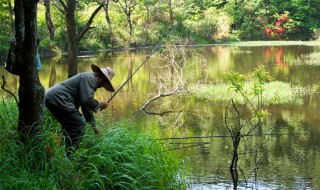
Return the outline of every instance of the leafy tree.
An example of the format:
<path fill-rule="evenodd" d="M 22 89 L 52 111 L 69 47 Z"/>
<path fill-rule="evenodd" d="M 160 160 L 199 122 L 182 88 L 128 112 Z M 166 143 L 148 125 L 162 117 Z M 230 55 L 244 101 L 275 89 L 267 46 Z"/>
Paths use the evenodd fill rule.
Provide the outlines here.
<path fill-rule="evenodd" d="M 50 46 L 52 49 L 54 42 L 54 37 L 55 31 L 55 27 L 51 18 L 51 17 L 50 0 L 43 0 L 45 8 L 46 8 L 45 16 L 46 20 L 47 27 L 49 32 L 50 38 Z"/>
<path fill-rule="evenodd" d="M 10 38 L 13 38 L 14 36 L 14 29 L 13 12 L 12 1 L 10 0 L 5 0 L 0 2 L 0 23 L 1 21 L 0 29 L 1 33 L 0 34 L 0 62 L 1 60 L 1 56 L 3 59 L 6 55 L 5 54 L 6 51 L 7 53 L 9 37 Z"/>
<path fill-rule="evenodd" d="M 107 22 L 109 27 L 110 33 L 112 33 L 112 29 L 110 17 L 109 12 L 109 5 L 110 1 L 108 0 L 106 0 L 106 2 L 104 8 L 105 15 L 106 19 Z"/>
<path fill-rule="evenodd" d="M 101 9 L 105 6 L 106 0 L 103 0 L 100 4 L 94 11 L 91 15 L 87 22 L 82 28 L 81 30 L 77 30 L 77 28 L 76 24 L 77 20 L 75 15 L 76 13 L 77 1 L 75 0 L 69 0 L 65 3 L 63 0 L 59 0 L 60 4 L 61 4 L 62 8 L 58 9 L 65 15 L 66 26 L 67 30 L 68 52 L 68 76 L 69 78 L 77 74 L 78 72 L 78 68 L 77 63 L 78 59 L 79 43 L 88 30 L 92 29 L 91 25 L 95 17 L 100 10 Z M 79 31 L 78 33 L 76 32 Z"/>
<path fill-rule="evenodd" d="M 261 67 L 253 73 L 253 75 L 255 80 L 252 83 L 252 87 L 250 87 L 249 92 L 244 89 L 244 83 L 246 76 L 233 72 L 226 74 L 227 79 L 231 84 L 230 89 L 232 89 L 240 95 L 243 99 L 243 103 L 235 101 L 234 99 L 230 99 L 226 108 L 225 115 L 225 124 L 230 134 L 233 144 L 233 157 L 229 169 L 232 170 L 237 170 L 238 166 L 239 148 L 240 143 L 242 138 L 248 136 L 254 130 L 261 126 L 263 117 L 265 117 L 266 113 L 263 109 L 264 107 L 263 101 L 264 84 L 271 79 L 270 75 Z"/>
<path fill-rule="evenodd" d="M 0 28 L 3 33 L 1 34 L 4 35 L 9 35 L 13 36 L 14 30 L 13 12 L 12 1 L 10 0 L 5 0 L 0 2 L 0 18 L 1 24 Z"/>
<path fill-rule="evenodd" d="M 132 16 L 134 13 L 136 6 L 137 8 L 138 2 L 137 0 L 115 0 L 119 5 L 126 17 L 126 19 L 128 26 L 129 32 L 129 36 L 131 37 L 133 29 L 132 22 Z"/>
<path fill-rule="evenodd" d="M 265 0 L 244 0 L 240 3 L 239 1 L 235 0 L 231 0 L 222 8 L 229 13 L 233 18 L 232 29 L 237 32 L 241 39 L 250 40 L 260 40 L 263 36 L 262 31 L 268 24 L 275 23 L 278 18 L 277 16 L 286 12 L 290 12 L 290 18 L 284 26 L 286 39 L 295 40 L 307 40 L 312 39 L 315 29 L 319 27 L 319 12 L 320 2 L 316 0 L 297 0 L 293 1 Z"/>

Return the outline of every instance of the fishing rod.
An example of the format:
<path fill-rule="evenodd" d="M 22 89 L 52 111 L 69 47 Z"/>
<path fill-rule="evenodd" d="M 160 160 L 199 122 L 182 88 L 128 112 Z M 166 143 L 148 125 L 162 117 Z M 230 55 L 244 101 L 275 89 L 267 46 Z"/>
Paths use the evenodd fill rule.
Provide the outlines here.
<path fill-rule="evenodd" d="M 174 26 L 169 32 L 167 36 L 155 47 L 151 53 L 147 56 L 146 57 L 142 64 L 131 74 L 128 78 L 113 94 L 107 102 L 108 103 L 112 100 L 123 87 L 133 76 L 149 59 L 161 46 L 163 43 L 167 41 L 175 29 L 188 17 L 191 12 L 192 11 L 188 11 L 185 16 L 181 19 L 179 23 Z"/>

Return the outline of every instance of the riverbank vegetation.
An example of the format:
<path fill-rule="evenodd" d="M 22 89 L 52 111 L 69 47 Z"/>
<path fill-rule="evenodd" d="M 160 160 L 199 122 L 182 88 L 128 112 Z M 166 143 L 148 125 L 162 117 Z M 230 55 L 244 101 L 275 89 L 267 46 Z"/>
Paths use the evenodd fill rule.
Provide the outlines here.
<path fill-rule="evenodd" d="M 289 104 L 303 104 L 298 98 L 307 95 L 311 95 L 317 93 L 319 87 L 316 85 L 305 87 L 292 85 L 289 83 L 278 81 L 272 81 L 264 85 L 264 89 L 263 97 L 265 106 L 266 105 Z M 200 87 L 194 92 L 197 98 L 213 102 L 219 102 L 221 101 L 226 102 L 230 99 L 233 98 L 237 101 L 243 98 L 241 96 L 237 96 L 235 91 L 229 90 L 230 85 L 223 83 L 217 84 L 207 84 Z M 243 87 L 245 91 L 249 91 L 251 83 L 246 81 Z"/>
<path fill-rule="evenodd" d="M 107 0 L 105 6 L 96 15 L 90 28 L 79 44 L 81 51 L 91 51 L 116 48 L 145 46 L 158 44 L 178 22 L 184 20 L 173 34 L 170 40 L 174 42 L 187 41 L 191 44 L 200 44 L 254 40 L 314 40 L 319 38 L 320 3 L 316 0 L 297 0 L 293 2 L 274 0 L 261 1 L 255 0 L 239 2 L 235 0 L 228 1 L 222 0 L 206 1 L 191 1 L 157 1 L 151 0 L 145 1 L 131 1 L 123 0 L 117 1 Z M 64 15 L 60 12 L 63 6 L 57 1 L 46 1 L 38 3 L 38 34 L 41 40 L 39 50 L 41 55 L 48 54 L 66 52 L 68 48 Z M 4 58 L 9 45 L 8 41 L 14 37 L 14 31 L 13 0 L 7 0 L 0 3 L 0 18 L 1 24 L 0 42 L 1 56 Z M 78 32 L 84 27 L 88 19 L 101 2 L 80 0 L 76 7 L 76 27 Z"/>
<path fill-rule="evenodd" d="M 167 151 L 165 147 L 155 140 L 144 135 L 134 129 L 136 124 L 129 121 L 121 122 L 114 124 L 109 128 L 101 121 L 98 126 L 105 128 L 101 135 L 97 137 L 89 129 L 82 143 L 71 159 L 68 159 L 65 155 L 64 147 L 59 134 L 59 124 L 46 112 L 46 119 L 43 133 L 38 136 L 27 144 L 20 143 L 18 134 L 15 128 L 17 120 L 17 110 L 15 102 L 5 100 L 0 105 L 1 116 L 0 119 L 1 124 L 0 135 L 1 139 L 0 156 L 0 189 L 131 189 L 186 189 L 185 173 L 186 171 L 182 161 L 172 152 Z"/>

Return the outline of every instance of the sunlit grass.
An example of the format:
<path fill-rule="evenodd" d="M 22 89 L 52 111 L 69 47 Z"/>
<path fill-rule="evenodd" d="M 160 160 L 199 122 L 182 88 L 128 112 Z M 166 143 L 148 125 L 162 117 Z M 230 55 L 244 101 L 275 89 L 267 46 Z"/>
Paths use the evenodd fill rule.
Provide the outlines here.
<path fill-rule="evenodd" d="M 320 42 L 318 41 L 243 41 L 245 42 L 240 42 L 228 43 L 238 46 L 276 46 L 297 45 L 314 46 L 320 46 Z"/>
<path fill-rule="evenodd" d="M 265 104 L 287 104 L 296 103 L 300 104 L 299 97 L 310 94 L 314 94 L 318 92 L 318 86 L 316 85 L 306 87 L 298 86 L 293 86 L 289 83 L 286 83 L 278 81 L 272 81 L 264 85 L 263 99 Z M 231 87 L 226 84 L 212 84 L 208 85 L 204 85 L 197 89 L 195 92 L 196 97 L 200 99 L 211 101 L 229 101 L 232 97 L 236 100 L 241 100 L 242 97 L 234 91 L 228 88 Z M 245 92 L 249 90 L 249 83 L 244 85 Z"/>
<path fill-rule="evenodd" d="M 298 58 L 293 64 L 296 65 L 302 65 L 315 66 L 319 66 L 320 64 L 320 52 L 315 52 L 317 53 L 307 54 L 309 55 L 304 55 Z"/>
<path fill-rule="evenodd" d="M 184 166 L 179 158 L 172 152 L 168 152 L 165 147 L 155 140 L 135 130 L 134 122 L 120 122 L 105 131 L 99 136 L 93 135 L 91 130 L 88 131 L 82 143 L 71 159 L 66 158 L 63 143 L 59 144 L 57 137 L 59 135 L 59 125 L 46 111 L 46 120 L 43 133 L 39 135 L 35 141 L 27 144 L 21 143 L 15 125 L 16 118 L 17 112 L 16 105 L 12 102 L 6 102 L 6 106 L 0 103 L 1 118 L 0 139 L 1 143 L 0 150 L 0 189 L 129 189 L 186 189 L 185 172 Z"/>

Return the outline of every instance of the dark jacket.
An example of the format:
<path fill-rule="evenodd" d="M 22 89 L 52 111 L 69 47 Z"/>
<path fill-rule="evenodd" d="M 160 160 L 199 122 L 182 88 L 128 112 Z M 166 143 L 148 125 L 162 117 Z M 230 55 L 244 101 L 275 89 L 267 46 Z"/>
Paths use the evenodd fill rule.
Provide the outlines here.
<path fill-rule="evenodd" d="M 79 110 L 79 107 L 81 107 L 82 112 L 87 122 L 94 123 L 94 119 L 93 112 L 97 112 L 100 107 L 100 105 L 98 101 L 94 99 L 94 93 L 98 86 L 98 80 L 93 73 L 85 72 L 86 73 L 81 73 L 74 76 L 62 82 L 55 85 L 46 91 L 45 96 L 45 101 L 50 103 L 66 111 L 70 111 L 70 112 Z"/>

